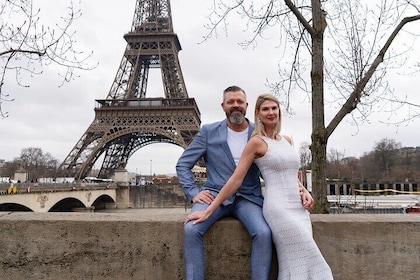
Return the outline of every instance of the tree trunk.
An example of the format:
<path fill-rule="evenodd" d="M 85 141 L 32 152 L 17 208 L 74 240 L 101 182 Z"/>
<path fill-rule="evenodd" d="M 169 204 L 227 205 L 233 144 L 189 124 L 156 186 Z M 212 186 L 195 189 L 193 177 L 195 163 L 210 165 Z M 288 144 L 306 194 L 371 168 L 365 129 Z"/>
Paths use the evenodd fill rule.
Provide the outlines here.
<path fill-rule="evenodd" d="M 312 209 L 312 213 L 329 213 L 329 205 L 327 200 L 326 177 L 326 163 L 327 137 L 324 116 L 324 76 L 323 53 L 323 35 L 326 25 L 325 18 L 321 6 L 320 0 L 312 0 L 313 29 L 312 40 L 312 67 L 311 71 L 312 93 L 312 142 L 311 146 L 312 158 L 312 194 L 315 201 L 315 205 Z"/>

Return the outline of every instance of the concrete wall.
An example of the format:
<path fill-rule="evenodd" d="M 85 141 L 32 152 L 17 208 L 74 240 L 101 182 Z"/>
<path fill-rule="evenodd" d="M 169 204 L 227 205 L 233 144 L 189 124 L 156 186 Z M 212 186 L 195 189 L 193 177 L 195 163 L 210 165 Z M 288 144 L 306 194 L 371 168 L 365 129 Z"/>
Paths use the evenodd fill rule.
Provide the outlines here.
<path fill-rule="evenodd" d="M 0 212 L 0 274 L 2 279 L 127 279 L 175 280 L 184 278 L 182 251 L 183 222 L 187 214 L 183 209 L 142 209 L 92 213 L 56 213 Z M 315 239 L 332 269 L 336 280 L 411 280 L 418 279 L 420 272 L 420 214 L 386 214 L 382 215 L 346 214 L 344 215 L 311 215 Z M 243 280 L 249 278 L 250 239 L 241 224 L 232 218 L 227 218 L 215 224 L 205 236 L 208 280 L 231 279 Z M 276 263 L 273 259 L 272 279 L 275 279 Z"/>
<path fill-rule="evenodd" d="M 187 208 L 190 204 L 187 200 L 182 188 L 178 185 L 171 184 L 173 185 L 155 184 L 157 185 L 135 186 L 130 186 L 129 191 L 130 208 Z"/>

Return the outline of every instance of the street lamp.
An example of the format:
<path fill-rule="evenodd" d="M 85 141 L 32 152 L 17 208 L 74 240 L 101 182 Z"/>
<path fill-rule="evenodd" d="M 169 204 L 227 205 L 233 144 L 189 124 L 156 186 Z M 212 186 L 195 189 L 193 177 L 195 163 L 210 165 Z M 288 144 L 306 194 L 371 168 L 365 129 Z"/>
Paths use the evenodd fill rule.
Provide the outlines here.
<path fill-rule="evenodd" d="M 152 179 L 152 161 L 150 158 L 150 176 Z"/>

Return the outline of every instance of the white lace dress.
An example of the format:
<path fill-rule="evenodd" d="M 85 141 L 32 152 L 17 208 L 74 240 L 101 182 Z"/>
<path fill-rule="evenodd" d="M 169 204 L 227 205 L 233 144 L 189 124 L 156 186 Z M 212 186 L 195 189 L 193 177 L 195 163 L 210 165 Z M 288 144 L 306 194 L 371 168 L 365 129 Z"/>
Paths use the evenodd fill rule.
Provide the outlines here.
<path fill-rule="evenodd" d="M 268 144 L 268 149 L 265 155 L 255 161 L 261 172 L 265 183 L 265 196 L 263 208 L 263 213 L 266 220 L 272 231 L 273 239 L 276 247 L 279 271 L 278 280 L 314 280 L 333 279 L 332 273 L 330 268 L 324 259 L 312 236 L 312 227 L 310 219 L 309 212 L 303 208 L 298 187 L 297 175 L 300 161 L 297 153 L 285 138 L 282 137 L 279 141 L 264 137 L 260 137 Z"/>

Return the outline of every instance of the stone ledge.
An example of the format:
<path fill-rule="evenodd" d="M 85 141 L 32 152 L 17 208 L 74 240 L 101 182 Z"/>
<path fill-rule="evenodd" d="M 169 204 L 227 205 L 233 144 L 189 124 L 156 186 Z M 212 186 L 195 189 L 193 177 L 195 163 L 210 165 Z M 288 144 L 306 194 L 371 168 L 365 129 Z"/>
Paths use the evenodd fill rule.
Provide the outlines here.
<path fill-rule="evenodd" d="M 165 280 L 184 279 L 182 248 L 183 222 L 189 211 L 178 208 L 162 209 L 152 209 L 118 210 L 118 212 L 84 213 L 30 213 L 26 212 L 0 213 L 0 271 L 4 279 L 154 279 Z M 344 215 L 311 215 L 314 232 L 314 238 L 332 269 L 336 280 L 417 279 L 420 272 L 420 214 L 394 214 L 358 215 L 346 214 Z M 207 279 L 249 279 L 249 271 L 250 239 L 242 225 L 236 219 L 226 218 L 214 225 L 205 236 L 207 265 Z M 272 279 L 275 279 L 277 264 L 273 258 Z"/>

